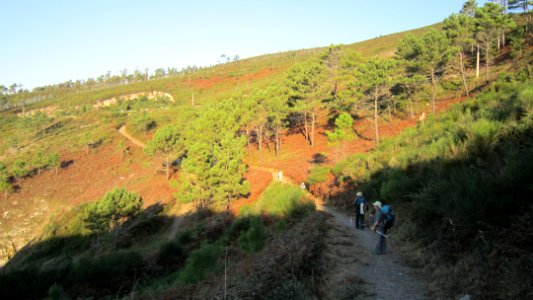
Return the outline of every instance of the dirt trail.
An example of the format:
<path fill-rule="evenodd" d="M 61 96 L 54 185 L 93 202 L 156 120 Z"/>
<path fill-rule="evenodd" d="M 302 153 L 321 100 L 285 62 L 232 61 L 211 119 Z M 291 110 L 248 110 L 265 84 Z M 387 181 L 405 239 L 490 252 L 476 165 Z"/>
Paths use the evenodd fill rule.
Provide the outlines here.
<path fill-rule="evenodd" d="M 318 210 L 328 213 L 331 217 L 328 221 L 329 228 L 326 238 L 326 248 L 322 256 L 326 274 L 323 289 L 324 296 L 328 299 L 430 299 L 423 278 L 417 275 L 417 271 L 405 265 L 398 253 L 394 252 L 394 234 L 388 242 L 388 253 L 384 255 L 373 255 L 372 252 L 376 239 L 375 233 L 369 230 L 359 231 L 354 229 L 353 222 L 348 216 L 324 205 L 322 200 L 307 192 L 307 196 L 315 202 Z M 183 219 L 179 212 L 174 220 L 168 235 L 168 239 L 174 238 Z M 279 169 L 260 166 L 251 166 L 251 168 L 271 173 L 274 181 L 279 181 Z M 126 132 L 126 127 L 122 126 L 118 132 L 139 147 L 145 147 L 144 143 L 134 138 Z M 281 182 L 299 186 L 296 180 L 283 172 Z M 182 213 L 190 209 L 186 206 L 179 210 Z"/>
<path fill-rule="evenodd" d="M 129 140 L 134 144 L 142 148 L 146 147 L 145 146 L 145 144 L 139 140 L 133 137 L 128 133 L 126 129 L 126 125 L 122 125 L 118 131 L 121 135 L 125 137 Z"/>
<path fill-rule="evenodd" d="M 357 290 L 349 290 L 350 298 L 361 299 L 430 299 L 427 289 L 427 284 L 420 271 L 407 266 L 394 247 L 394 233 L 391 234 L 391 238 L 387 240 L 387 255 L 376 255 L 372 254 L 377 238 L 375 233 L 367 229 L 361 231 L 354 228 L 353 220 L 343 214 L 325 206 L 319 206 L 319 209 L 332 215 L 334 222 L 330 222 L 330 231 L 337 231 L 353 240 L 355 252 L 341 252 L 340 260 L 354 260 L 348 267 L 343 264 L 328 263 L 328 271 L 333 278 L 346 276 L 357 286 Z M 333 240 L 333 244 L 328 243 L 324 256 L 339 257 L 339 248 Z M 336 287 L 332 284 L 331 289 Z M 348 255 L 348 257 L 341 256 Z"/>
<path fill-rule="evenodd" d="M 306 193 L 308 197 L 314 201 L 318 210 L 328 213 L 331 217 L 328 221 L 329 228 L 326 238 L 326 248 L 322 257 L 325 267 L 325 281 L 322 289 L 326 299 L 430 299 L 424 279 L 417 270 L 406 265 L 401 257 L 394 249 L 394 233 L 391 234 L 391 238 L 387 240 L 388 252 L 384 255 L 372 255 L 377 238 L 375 233 L 367 229 L 361 231 L 354 228 L 353 220 L 348 216 L 325 205 L 322 199 L 316 197 L 310 193 Z M 271 172 L 274 180 L 277 180 L 279 170 L 271 168 L 254 166 L 253 168 Z M 282 178 L 283 183 L 296 185 L 295 180 L 284 174 Z"/>

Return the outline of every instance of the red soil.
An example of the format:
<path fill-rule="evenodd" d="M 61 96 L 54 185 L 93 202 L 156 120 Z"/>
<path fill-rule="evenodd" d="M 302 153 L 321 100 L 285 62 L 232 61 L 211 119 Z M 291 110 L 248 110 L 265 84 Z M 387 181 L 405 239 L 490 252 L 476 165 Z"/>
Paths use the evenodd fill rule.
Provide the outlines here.
<path fill-rule="evenodd" d="M 208 78 L 201 78 L 193 79 L 190 84 L 196 89 L 208 89 L 215 85 L 217 85 L 229 82 L 236 83 L 243 82 L 247 82 L 261 79 L 267 77 L 271 75 L 280 72 L 275 69 L 264 69 L 255 73 L 247 74 L 240 76 L 231 77 L 226 75 L 224 76 L 216 76 Z"/>
<path fill-rule="evenodd" d="M 373 120 L 366 118 L 355 122 L 354 127 L 360 136 L 359 138 L 353 141 L 344 143 L 343 145 L 328 145 L 327 138 L 325 134 L 327 121 L 324 112 L 318 117 L 318 125 L 315 134 L 315 145 L 311 147 L 306 144 L 303 134 L 296 133 L 290 134 L 285 133 L 282 138 L 282 148 L 280 158 L 276 158 L 274 154 L 274 147 L 273 143 L 263 147 L 263 154 L 264 158 L 262 164 L 258 160 L 257 148 L 255 147 L 251 154 L 247 158 L 247 162 L 251 165 L 257 165 L 282 170 L 288 176 L 298 182 L 302 182 L 306 180 L 313 165 L 313 157 L 318 155 L 325 156 L 325 165 L 333 165 L 340 160 L 354 153 L 364 153 L 369 151 L 375 147 L 375 137 Z M 381 138 L 395 136 L 407 128 L 416 126 L 418 117 L 411 119 L 401 119 L 393 117 L 393 122 L 384 121 L 382 117 L 379 121 L 379 132 Z M 448 109 L 450 105 L 463 101 L 466 98 L 457 98 L 453 99 L 443 100 L 436 103 L 436 111 L 439 112 Z M 425 111 L 426 115 L 431 115 L 430 107 L 427 107 Z"/>
<path fill-rule="evenodd" d="M 148 159 L 141 149 L 117 134 L 117 139 L 124 139 L 132 154 L 122 160 L 114 145 L 104 145 L 87 155 L 83 152 L 61 152 L 62 161 L 72 160 L 73 163 L 64 169 L 59 170 L 57 175 L 52 171 L 45 171 L 38 175 L 22 180 L 19 185 L 21 189 L 10 195 L 7 200 L 0 200 L 0 212 L 10 212 L 10 217 L 2 220 L 6 235 L 15 235 L 14 231 L 35 209 L 36 205 L 41 205 L 46 213 L 31 220 L 32 225 L 26 224 L 25 234 L 17 233 L 17 245 L 21 245 L 40 232 L 39 228 L 47 222 L 48 218 L 54 211 L 60 212 L 77 204 L 98 199 L 115 187 L 124 187 L 139 194 L 144 200 L 146 207 L 157 202 L 167 203 L 172 201 L 174 192 L 163 174 L 157 174 L 156 169 L 162 170 L 160 159 Z M 324 113 L 319 116 L 315 137 L 315 144 L 312 148 L 306 144 L 303 135 L 298 133 L 284 133 L 282 140 L 282 151 L 279 158 L 275 156 L 273 143 L 264 146 L 263 162 L 258 162 L 256 148 L 249 152 L 245 161 L 251 166 L 245 175 L 251 186 L 251 192 L 248 197 L 234 201 L 231 210 L 237 214 L 241 207 L 255 202 L 272 180 L 272 173 L 259 167 L 281 170 L 294 182 L 305 181 L 313 164 L 313 155 L 323 155 L 326 159 L 325 164 L 331 165 L 350 154 L 366 152 L 375 147 L 373 122 L 368 119 L 358 120 L 353 126 L 362 137 L 342 146 L 328 146 L 325 134 L 326 115 Z M 380 119 L 380 134 L 383 138 L 395 135 L 407 128 L 416 125 L 416 119 L 394 119 L 391 124 Z M 437 102 L 437 111 L 445 110 L 452 104 L 464 100 L 464 98 L 445 100 Z M 238 80 L 250 80 L 267 75 L 275 71 L 264 70 Z M 216 81 L 211 80 L 210 85 Z"/>
<path fill-rule="evenodd" d="M 246 180 L 250 183 L 250 194 L 248 197 L 239 199 L 234 201 L 231 205 L 230 209 L 233 214 L 236 215 L 238 214 L 242 206 L 246 205 L 250 205 L 258 199 L 262 193 L 271 182 L 273 178 L 271 173 L 264 170 L 260 170 L 256 168 L 251 168 L 253 169 L 249 169 L 245 175 Z"/>

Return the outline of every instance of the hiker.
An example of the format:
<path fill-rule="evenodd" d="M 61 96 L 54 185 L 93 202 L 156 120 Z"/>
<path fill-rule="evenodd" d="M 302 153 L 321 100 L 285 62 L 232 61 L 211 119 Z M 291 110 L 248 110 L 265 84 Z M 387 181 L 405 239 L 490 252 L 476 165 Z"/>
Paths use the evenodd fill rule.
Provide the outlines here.
<path fill-rule="evenodd" d="M 355 223 L 355 228 L 357 229 L 364 230 L 364 217 L 366 205 L 366 201 L 361 191 L 356 192 L 356 199 L 354 203 Z"/>
<path fill-rule="evenodd" d="M 386 230 L 383 224 L 382 219 L 382 213 L 381 211 L 382 205 L 380 201 L 375 201 L 373 204 L 375 214 L 374 215 L 373 224 L 370 229 L 376 232 L 377 236 L 377 242 L 373 253 L 377 255 L 385 254 L 386 250 Z"/>
<path fill-rule="evenodd" d="M 300 189 L 302 190 L 306 190 L 306 186 L 304 182 L 303 181 L 300 185 Z"/>
<path fill-rule="evenodd" d="M 277 175 L 278 175 L 278 181 L 281 182 L 282 182 L 283 178 L 283 172 L 280 170 Z"/>

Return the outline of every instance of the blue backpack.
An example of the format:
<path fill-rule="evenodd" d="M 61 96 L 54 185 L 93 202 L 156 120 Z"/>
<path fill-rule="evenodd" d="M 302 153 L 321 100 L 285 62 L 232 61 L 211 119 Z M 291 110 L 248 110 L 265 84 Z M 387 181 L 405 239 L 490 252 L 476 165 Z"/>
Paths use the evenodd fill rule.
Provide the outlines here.
<path fill-rule="evenodd" d="M 395 220 L 395 216 L 392 211 L 392 207 L 389 205 L 384 205 L 381 209 L 382 216 L 381 219 L 383 223 L 384 229 L 388 230 L 389 229 L 394 225 Z"/>

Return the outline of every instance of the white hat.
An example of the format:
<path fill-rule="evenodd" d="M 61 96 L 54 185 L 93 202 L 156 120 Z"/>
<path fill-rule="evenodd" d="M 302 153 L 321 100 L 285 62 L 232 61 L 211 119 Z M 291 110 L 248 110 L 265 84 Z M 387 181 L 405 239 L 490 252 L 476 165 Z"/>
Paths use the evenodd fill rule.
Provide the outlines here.
<path fill-rule="evenodd" d="M 363 195 L 361 191 L 358 191 L 356 194 L 356 196 L 361 197 Z"/>
<path fill-rule="evenodd" d="M 380 201 L 375 201 L 373 204 L 373 206 L 376 206 L 380 208 L 381 210 L 381 205 L 382 205 Z"/>

